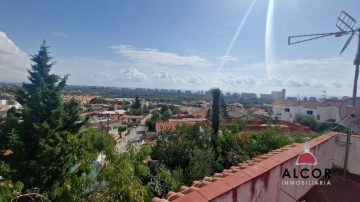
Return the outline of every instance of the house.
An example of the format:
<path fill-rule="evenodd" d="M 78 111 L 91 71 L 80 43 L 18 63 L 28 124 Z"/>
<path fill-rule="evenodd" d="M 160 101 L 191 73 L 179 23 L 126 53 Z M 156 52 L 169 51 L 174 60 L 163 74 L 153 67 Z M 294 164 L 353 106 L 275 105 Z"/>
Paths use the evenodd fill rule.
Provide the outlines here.
<path fill-rule="evenodd" d="M 341 101 L 325 101 L 321 102 L 303 101 L 298 101 L 283 100 L 279 101 L 275 101 L 272 106 L 273 108 L 273 113 L 272 118 L 276 120 L 281 120 L 293 122 L 295 115 L 298 114 L 312 116 L 319 122 L 325 122 L 336 123 L 340 121 L 339 110 L 340 104 L 341 106 Z"/>
<path fill-rule="evenodd" d="M 118 133 L 118 129 L 121 125 L 121 121 L 119 120 L 104 120 L 94 124 L 94 127 L 97 128 L 103 132 L 108 133 L 113 135 L 117 135 Z"/>
<path fill-rule="evenodd" d="M 9 100 L 0 100 L 0 109 L 3 110 L 7 110 L 13 107 L 16 109 L 20 109 L 22 108 L 21 104 L 20 104 L 16 101 L 11 99 Z"/>
<path fill-rule="evenodd" d="M 144 99 L 141 99 L 140 102 L 141 108 L 148 107 L 149 106 L 149 102 Z"/>

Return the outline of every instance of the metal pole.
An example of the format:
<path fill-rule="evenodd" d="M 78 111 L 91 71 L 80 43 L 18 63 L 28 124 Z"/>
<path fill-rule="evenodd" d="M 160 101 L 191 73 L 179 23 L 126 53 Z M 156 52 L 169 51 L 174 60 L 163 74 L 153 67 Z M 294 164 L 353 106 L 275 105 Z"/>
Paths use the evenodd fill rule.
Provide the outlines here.
<path fill-rule="evenodd" d="M 360 29 L 358 29 L 357 32 L 359 32 L 358 44 L 358 48 L 357 53 L 355 57 L 354 64 L 356 66 L 354 80 L 353 92 L 352 101 L 352 105 L 356 111 L 356 103 L 357 85 L 359 73 L 360 55 Z M 351 135 L 352 133 L 351 128 L 353 124 L 356 117 L 353 117 L 356 115 L 353 115 L 352 119 L 352 123 L 350 125 L 349 132 L 347 136 L 346 143 L 346 147 L 344 165 L 343 176 L 346 177 L 347 168 L 349 152 L 351 141 Z"/>

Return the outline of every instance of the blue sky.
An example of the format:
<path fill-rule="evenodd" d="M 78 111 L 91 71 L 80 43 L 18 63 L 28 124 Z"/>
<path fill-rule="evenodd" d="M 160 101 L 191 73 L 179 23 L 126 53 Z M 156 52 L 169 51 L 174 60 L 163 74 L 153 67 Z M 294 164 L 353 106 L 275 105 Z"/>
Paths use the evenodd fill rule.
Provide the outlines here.
<path fill-rule="evenodd" d="M 339 38 L 331 37 L 292 46 L 287 46 L 287 36 L 294 35 L 337 31 L 335 24 L 337 16 L 344 10 L 360 21 L 360 16 L 355 8 L 360 8 L 360 2 L 355 0 L 256 0 L 191 0 L 171 1 L 167 0 L 117 1 L 100 1 L 96 0 L 78 1 L 24 1 L 2 1 L 0 9 L 0 81 L 25 81 L 30 55 L 36 52 L 44 38 L 51 47 L 50 51 L 57 63 L 53 70 L 58 74 L 70 74 L 69 84 L 134 87 L 206 90 L 216 86 L 227 92 L 245 92 L 268 93 L 273 90 L 287 89 L 288 95 L 310 96 L 321 96 L 322 89 L 335 96 L 351 95 L 354 70 L 352 63 L 356 52 L 356 39 L 343 54 L 338 54 L 346 40 L 346 36 Z"/>

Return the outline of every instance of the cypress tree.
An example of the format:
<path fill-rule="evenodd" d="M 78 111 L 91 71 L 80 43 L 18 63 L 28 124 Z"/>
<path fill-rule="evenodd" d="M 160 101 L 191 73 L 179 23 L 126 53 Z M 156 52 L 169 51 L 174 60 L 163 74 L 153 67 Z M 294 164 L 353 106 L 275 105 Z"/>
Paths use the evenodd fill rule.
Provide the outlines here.
<path fill-rule="evenodd" d="M 141 107 L 140 99 L 139 99 L 138 95 L 136 95 L 134 104 L 133 104 L 132 108 L 136 109 L 140 109 Z"/>
<path fill-rule="evenodd" d="M 209 91 L 211 91 L 213 97 L 212 112 L 212 126 L 214 134 L 217 134 L 219 129 L 220 119 L 220 102 L 221 90 L 218 88 L 213 88 Z"/>
<path fill-rule="evenodd" d="M 220 102 L 221 108 L 221 114 L 222 118 L 226 119 L 227 117 L 228 119 L 228 114 L 226 110 L 226 106 L 227 108 L 226 104 L 224 100 L 224 96 L 222 94 L 221 96 Z"/>

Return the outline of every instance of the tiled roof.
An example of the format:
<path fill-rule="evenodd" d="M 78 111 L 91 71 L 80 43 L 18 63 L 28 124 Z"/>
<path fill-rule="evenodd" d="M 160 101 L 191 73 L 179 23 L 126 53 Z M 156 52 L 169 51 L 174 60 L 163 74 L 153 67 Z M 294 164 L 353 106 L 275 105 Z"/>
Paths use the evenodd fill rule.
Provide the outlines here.
<path fill-rule="evenodd" d="M 229 169 L 225 169 L 220 173 L 216 173 L 212 176 L 208 177 L 204 177 L 204 179 L 195 182 L 194 180 L 191 187 L 181 186 L 179 192 L 168 192 L 166 199 L 154 198 L 153 197 L 152 202 L 164 202 L 168 201 L 185 202 L 193 201 L 200 202 L 210 201 L 221 196 L 246 183 L 246 182 L 254 180 L 274 168 L 294 158 L 303 152 L 303 144 L 294 143 L 272 151 L 268 153 L 260 155 L 230 168 Z M 307 142 L 313 148 L 319 145 L 337 135 L 339 133 L 333 132 L 329 132 L 328 134 L 322 135 Z"/>

